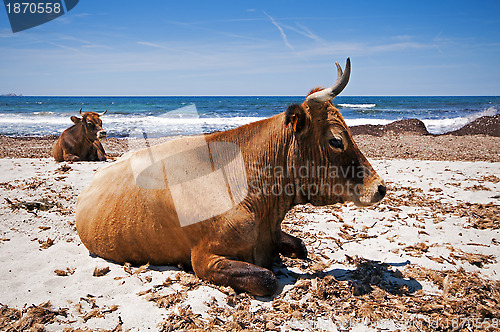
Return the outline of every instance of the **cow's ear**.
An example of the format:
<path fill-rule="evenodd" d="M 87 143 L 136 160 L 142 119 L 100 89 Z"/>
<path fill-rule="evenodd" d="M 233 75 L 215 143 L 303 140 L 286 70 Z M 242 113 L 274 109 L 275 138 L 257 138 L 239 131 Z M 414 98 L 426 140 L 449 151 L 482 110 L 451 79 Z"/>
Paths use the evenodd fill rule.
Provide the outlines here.
<path fill-rule="evenodd" d="M 291 126 L 294 132 L 299 133 L 306 127 L 307 117 L 306 112 L 302 106 L 298 104 L 294 104 L 289 106 L 285 113 L 285 127 Z"/>
<path fill-rule="evenodd" d="M 82 119 L 75 116 L 71 116 L 70 120 L 71 119 L 73 123 L 77 124 L 81 122 Z"/>

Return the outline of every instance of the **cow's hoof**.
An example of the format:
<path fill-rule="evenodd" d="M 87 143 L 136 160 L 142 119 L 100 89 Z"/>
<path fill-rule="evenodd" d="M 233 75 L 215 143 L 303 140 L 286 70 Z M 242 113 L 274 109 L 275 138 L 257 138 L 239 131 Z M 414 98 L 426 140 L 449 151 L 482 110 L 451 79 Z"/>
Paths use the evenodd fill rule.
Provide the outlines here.
<path fill-rule="evenodd" d="M 289 234 L 282 232 L 282 241 L 280 249 L 280 252 L 283 256 L 291 258 L 303 259 L 307 258 L 307 249 L 305 245 L 302 240 Z"/>
<path fill-rule="evenodd" d="M 259 276 L 258 280 L 255 280 L 255 284 L 248 290 L 253 294 L 259 296 L 266 297 L 271 296 L 277 292 L 278 286 L 278 281 L 275 275 L 271 271 L 267 271 Z"/>

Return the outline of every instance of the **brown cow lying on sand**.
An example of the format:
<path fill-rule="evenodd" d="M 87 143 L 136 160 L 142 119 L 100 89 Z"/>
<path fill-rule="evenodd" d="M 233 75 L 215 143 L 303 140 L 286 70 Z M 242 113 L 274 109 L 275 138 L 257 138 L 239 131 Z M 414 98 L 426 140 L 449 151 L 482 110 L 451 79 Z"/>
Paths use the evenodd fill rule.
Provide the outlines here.
<path fill-rule="evenodd" d="M 281 231 L 281 223 L 286 213 L 295 205 L 309 203 L 319 206 L 351 201 L 360 206 L 368 206 L 379 202 L 386 194 L 386 187 L 352 139 L 350 132 L 340 113 L 332 104 L 332 99 L 344 89 L 350 77 L 350 61 L 348 58 L 344 74 L 338 63 L 338 80 L 331 88 L 313 90 L 303 103 L 290 106 L 286 111 L 275 116 L 228 131 L 184 138 L 160 144 L 127 154 L 113 164 L 96 173 L 92 182 L 79 196 L 76 211 L 76 227 L 81 240 L 91 253 L 120 263 L 129 262 L 136 264 L 175 265 L 191 266 L 198 277 L 216 284 L 230 286 L 237 290 L 264 296 L 272 295 L 277 289 L 277 278 L 269 268 L 280 254 L 295 258 L 306 258 L 307 252 L 302 241 Z"/>
<path fill-rule="evenodd" d="M 100 117 L 105 114 L 107 110 L 100 114 L 95 112 L 86 112 L 82 115 L 82 109 L 80 109 L 81 118 L 74 116 L 70 117 L 74 125 L 64 131 L 56 142 L 53 148 L 52 154 L 56 161 L 69 161 L 73 162 L 80 161 L 106 161 L 106 155 L 103 147 L 99 139 L 106 137 L 106 133 L 103 129 Z"/>

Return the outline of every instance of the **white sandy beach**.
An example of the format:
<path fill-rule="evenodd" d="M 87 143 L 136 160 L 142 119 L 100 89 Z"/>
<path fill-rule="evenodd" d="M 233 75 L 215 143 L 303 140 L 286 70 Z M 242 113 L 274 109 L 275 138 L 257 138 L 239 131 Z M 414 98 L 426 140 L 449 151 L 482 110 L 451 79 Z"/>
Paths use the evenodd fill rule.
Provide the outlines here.
<path fill-rule="evenodd" d="M 236 295 L 230 289 L 212 286 L 175 267 L 127 267 L 92 256 L 80 242 L 74 224 L 74 209 L 78 194 L 91 180 L 94 172 L 110 163 L 56 163 L 51 159 L 0 159 L 0 304 L 14 309 L 24 309 L 50 301 L 52 310 L 60 312 L 42 324 L 50 331 L 79 328 L 142 331 L 170 330 L 191 324 L 229 327 L 239 319 L 236 315 L 242 307 L 256 318 L 258 323 L 248 323 L 247 328 L 264 327 L 269 330 L 338 330 L 338 321 L 368 317 L 359 311 L 341 316 L 337 311 L 309 314 L 306 310 L 285 315 L 281 307 L 284 302 L 293 307 L 317 300 L 304 289 L 306 284 L 312 294 L 323 278 L 333 276 L 339 285 L 349 285 L 350 289 L 362 286 L 352 274 L 363 260 L 379 261 L 369 266 L 383 270 L 378 280 L 369 281 L 374 290 L 382 289 L 395 296 L 387 287 L 406 287 L 400 298 L 421 300 L 427 296 L 431 302 L 434 296 L 447 296 L 446 281 L 441 284 L 417 271 L 457 271 L 466 278 L 470 276 L 498 286 L 500 278 L 500 163 L 447 161 L 397 160 L 373 160 L 372 165 L 388 184 L 388 195 L 379 205 L 368 208 L 358 208 L 351 204 L 322 207 L 300 206 L 290 212 L 283 224 L 284 229 L 305 240 L 309 253 L 309 261 L 286 259 L 274 269 L 282 286 L 274 298 L 256 298 L 246 295 Z M 380 314 L 372 330 L 382 327 L 393 330 L 401 327 L 401 322 Z M 108 267 L 110 271 L 102 276 L 93 276 L 94 270 Z M 0 323 L 0 330 L 16 323 L 14 319 L 10 323 L 4 319 Z M 491 313 L 498 313 L 498 302 L 494 302 Z M 331 296 L 324 299 L 333 308 Z M 181 325 L 183 316 L 192 320 Z M 358 322 L 357 328 L 366 330 L 366 326 Z"/>

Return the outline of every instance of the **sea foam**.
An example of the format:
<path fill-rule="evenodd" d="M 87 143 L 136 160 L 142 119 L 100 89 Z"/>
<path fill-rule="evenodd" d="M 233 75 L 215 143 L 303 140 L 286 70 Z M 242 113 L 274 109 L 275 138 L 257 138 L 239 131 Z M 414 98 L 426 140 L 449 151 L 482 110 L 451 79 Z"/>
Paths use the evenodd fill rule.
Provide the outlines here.
<path fill-rule="evenodd" d="M 372 108 L 376 107 L 376 104 L 347 104 L 343 103 L 345 104 L 336 104 L 339 106 L 345 108 L 363 109 Z"/>
<path fill-rule="evenodd" d="M 468 116 L 462 117 L 449 118 L 441 119 L 424 119 L 422 120 L 426 126 L 429 132 L 435 134 L 441 134 L 453 131 L 461 128 L 467 124 L 481 117 L 486 116 L 492 116 L 497 114 L 498 110 L 493 107 L 488 108 L 488 109 L 474 113 Z"/>

